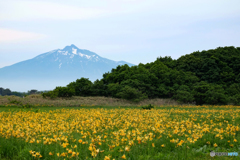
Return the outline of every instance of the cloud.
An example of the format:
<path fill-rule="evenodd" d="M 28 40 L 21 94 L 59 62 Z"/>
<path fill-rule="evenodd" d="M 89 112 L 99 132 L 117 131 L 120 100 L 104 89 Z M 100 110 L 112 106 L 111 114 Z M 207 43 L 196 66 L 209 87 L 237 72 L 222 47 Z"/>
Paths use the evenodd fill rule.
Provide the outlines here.
<path fill-rule="evenodd" d="M 28 32 L 19 31 L 15 30 L 0 28 L 0 43 L 3 42 L 10 42 L 29 41 L 41 39 L 47 37 L 46 35 L 36 33 Z"/>
<path fill-rule="evenodd" d="M 85 19 L 92 18 L 100 16 L 107 13 L 107 11 L 102 9 L 94 8 L 79 7 L 72 5 L 66 5 L 58 3 L 39 1 L 12 1 L 14 2 L 8 1 L 10 2 L 6 1 L 4 2 L 0 2 L 0 14 L 0 20 L 43 20 L 66 20 Z"/>
<path fill-rule="evenodd" d="M 202 18 L 214 18 L 218 17 L 220 18 L 239 15 L 239 11 L 240 0 L 225 1 L 227 0 L 193 0 L 180 0 L 182 1 L 170 0 L 167 1 L 163 0 L 96 0 L 84 0 L 79 1 L 73 0 L 67 0 L 69 1 L 60 0 L 57 2 L 54 0 L 33 0 L 29 1 L 25 0 L 6 0 L 4 1 L 0 1 L 0 20 L 15 20 L 19 21 L 34 20 L 78 20 L 89 19 L 107 16 L 112 16 L 121 14 L 130 14 L 136 12 L 140 14 L 153 14 L 157 15 L 160 19 L 176 17 L 179 19 L 190 17 L 195 19 Z"/>

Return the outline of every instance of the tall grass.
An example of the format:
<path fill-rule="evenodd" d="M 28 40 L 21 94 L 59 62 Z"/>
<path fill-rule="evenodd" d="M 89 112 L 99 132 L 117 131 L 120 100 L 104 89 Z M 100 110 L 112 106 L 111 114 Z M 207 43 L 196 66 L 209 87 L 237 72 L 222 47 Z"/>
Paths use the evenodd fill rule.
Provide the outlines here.
<path fill-rule="evenodd" d="M 23 98 L 15 96 L 0 96 L 0 105 L 12 105 L 27 104 L 43 106 L 69 106 L 69 107 L 73 106 L 75 107 L 83 105 L 104 106 L 140 106 L 145 105 L 152 104 L 156 106 L 165 105 L 178 105 L 180 104 L 171 99 L 150 99 L 144 100 L 138 103 L 136 103 L 126 100 L 108 97 L 74 97 L 66 99 L 59 98 L 53 99 L 44 98 L 40 95 L 35 94 L 37 95 L 30 95 L 26 97 Z"/>

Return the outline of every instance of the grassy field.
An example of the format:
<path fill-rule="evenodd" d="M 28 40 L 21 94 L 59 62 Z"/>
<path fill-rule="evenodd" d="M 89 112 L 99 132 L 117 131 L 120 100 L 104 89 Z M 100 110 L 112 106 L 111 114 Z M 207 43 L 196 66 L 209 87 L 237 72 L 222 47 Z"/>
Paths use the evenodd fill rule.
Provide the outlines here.
<path fill-rule="evenodd" d="M 240 156 L 219 156 L 211 157 L 209 152 L 236 152 L 240 155 L 240 106 L 206 106 L 176 105 L 155 105 L 154 109 L 150 110 L 143 110 L 139 104 L 137 105 L 105 106 L 99 105 L 83 105 L 72 107 L 62 105 L 66 100 L 59 100 L 62 104 L 57 107 L 50 107 L 45 104 L 37 104 L 25 99 L 19 99 L 17 100 L 27 101 L 23 106 L 15 103 L 8 103 L 18 97 L 3 98 L 9 100 L 0 105 L 0 159 L 7 160 L 14 159 L 44 159 L 48 160 L 69 159 L 81 159 L 116 160 L 120 159 L 137 160 L 151 160 L 168 159 L 175 160 L 195 159 L 199 160 L 206 159 L 240 159 Z"/>

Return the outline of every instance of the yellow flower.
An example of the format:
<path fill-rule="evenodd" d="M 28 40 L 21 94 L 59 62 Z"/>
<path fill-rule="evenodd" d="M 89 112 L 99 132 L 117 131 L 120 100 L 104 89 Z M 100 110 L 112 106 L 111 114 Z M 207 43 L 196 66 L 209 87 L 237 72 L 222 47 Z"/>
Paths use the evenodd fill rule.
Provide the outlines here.
<path fill-rule="evenodd" d="M 164 143 L 163 145 L 162 143 L 161 147 L 165 147 Z"/>
<path fill-rule="evenodd" d="M 71 154 L 72 152 L 72 150 L 69 150 L 68 153 Z"/>
<path fill-rule="evenodd" d="M 78 142 L 81 143 L 83 142 L 82 139 L 79 139 Z"/>
<path fill-rule="evenodd" d="M 76 152 L 72 152 L 72 156 L 75 157 L 76 156 Z"/>
<path fill-rule="evenodd" d="M 156 144 L 152 143 L 152 147 L 155 147 L 155 145 Z"/>
<path fill-rule="evenodd" d="M 94 157 L 98 156 L 97 155 L 97 153 L 95 152 L 91 152 L 91 155 Z"/>
<path fill-rule="evenodd" d="M 214 146 L 215 147 L 219 146 L 215 143 Z"/>
<path fill-rule="evenodd" d="M 49 152 L 49 155 L 53 155 L 53 153 L 51 152 Z"/>
<path fill-rule="evenodd" d="M 110 156 L 105 156 L 104 160 L 110 160 Z"/>
<path fill-rule="evenodd" d="M 66 148 L 67 145 L 64 143 L 62 144 L 63 148 Z"/>
<path fill-rule="evenodd" d="M 124 159 L 126 159 L 125 153 L 121 158 Z"/>
<path fill-rule="evenodd" d="M 98 149 L 96 150 L 94 151 L 98 153 L 99 153 L 100 150 Z"/>
<path fill-rule="evenodd" d="M 63 152 L 63 154 L 62 152 L 60 156 L 65 157 L 67 154 Z"/>
<path fill-rule="evenodd" d="M 125 152 L 126 150 L 127 152 L 131 150 L 130 149 L 127 145 L 125 148 Z"/>
<path fill-rule="evenodd" d="M 181 145 L 185 142 L 182 140 L 176 145 L 179 146 L 183 146 Z"/>
<path fill-rule="evenodd" d="M 235 140 L 234 138 L 234 142 L 237 142 L 236 138 Z"/>
<path fill-rule="evenodd" d="M 89 150 L 92 151 L 93 149 L 93 147 L 91 146 L 89 146 Z"/>

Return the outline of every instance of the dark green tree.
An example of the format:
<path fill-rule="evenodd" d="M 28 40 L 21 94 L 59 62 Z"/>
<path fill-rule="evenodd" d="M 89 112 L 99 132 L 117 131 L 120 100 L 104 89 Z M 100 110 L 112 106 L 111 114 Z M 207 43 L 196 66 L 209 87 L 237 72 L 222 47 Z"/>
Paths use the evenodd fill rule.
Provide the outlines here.
<path fill-rule="evenodd" d="M 33 89 L 29 91 L 28 90 L 28 94 L 36 94 L 37 92 L 37 90 Z"/>
<path fill-rule="evenodd" d="M 7 88 L 8 89 L 4 89 L 2 94 L 5 95 L 12 95 L 11 90 Z"/>
<path fill-rule="evenodd" d="M 208 104 L 226 104 L 228 103 L 228 99 L 222 86 L 215 84 L 211 84 L 204 81 L 202 81 L 198 83 L 194 86 L 193 94 L 197 105 Z"/>
<path fill-rule="evenodd" d="M 118 97 L 129 100 L 136 102 L 138 102 L 144 99 L 148 98 L 146 94 L 144 94 L 140 91 L 136 89 L 129 86 L 125 86 L 125 87 L 121 89 L 121 91 L 117 93 L 117 97 Z"/>
<path fill-rule="evenodd" d="M 104 83 L 103 79 L 99 80 L 97 78 L 96 82 L 95 80 L 92 86 L 92 90 L 91 88 L 92 92 L 92 95 L 95 96 L 107 96 L 108 94 L 107 89 L 107 85 L 105 84 Z"/>
<path fill-rule="evenodd" d="M 107 87 L 108 95 L 110 95 L 112 97 L 117 97 L 118 99 L 117 94 L 119 91 L 120 93 L 121 85 L 120 87 L 119 83 L 110 83 L 110 85 L 109 83 Z"/>
<path fill-rule="evenodd" d="M 73 88 L 63 87 L 56 87 L 55 90 L 57 92 L 57 96 L 60 97 L 64 98 L 68 98 L 72 97 L 75 93 L 75 90 Z"/>
<path fill-rule="evenodd" d="M 75 90 L 75 95 L 78 96 L 91 96 L 92 94 L 92 82 L 87 78 L 83 78 L 83 77 L 80 79 L 78 79 L 74 82 L 72 82 L 66 86 L 69 88 L 71 88 Z"/>
<path fill-rule="evenodd" d="M 173 98 L 180 102 L 187 103 L 191 103 L 195 100 L 193 94 L 191 92 L 190 88 L 186 85 L 181 85 L 177 90 L 175 96 L 174 94 Z"/>
<path fill-rule="evenodd" d="M 3 90 L 5 89 L 1 88 L 0 89 L 0 95 L 3 96 Z"/>

